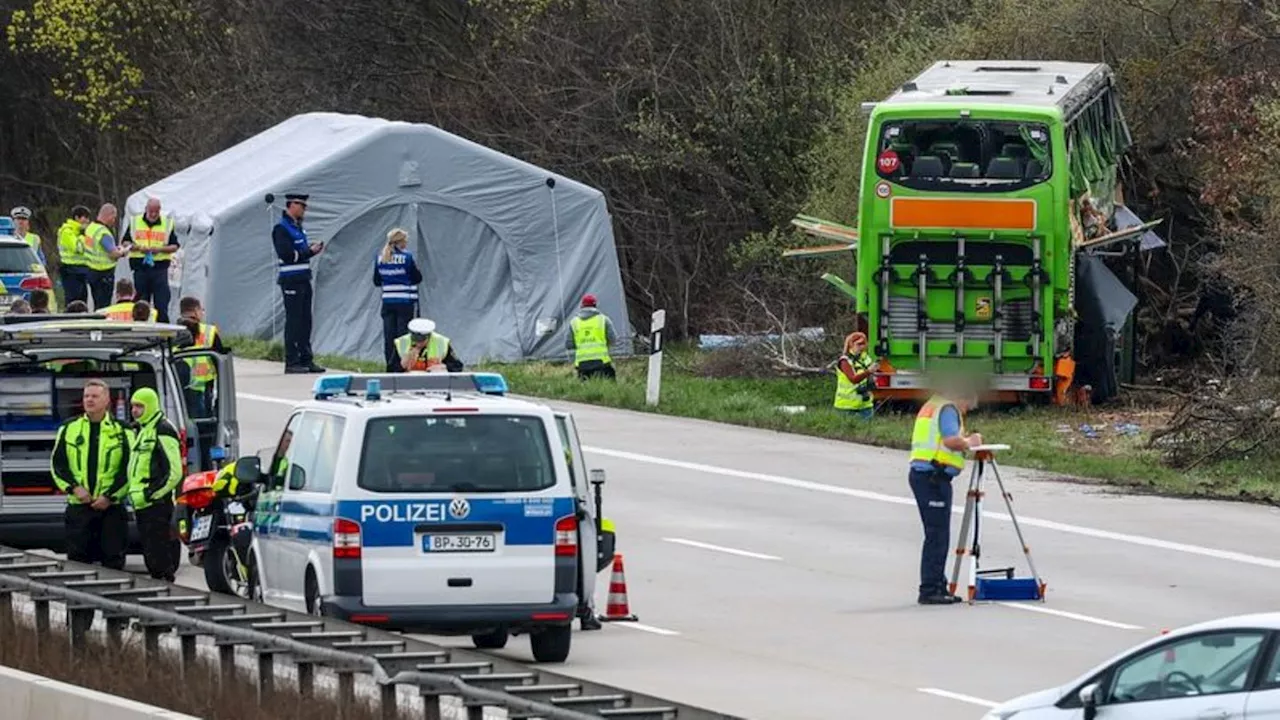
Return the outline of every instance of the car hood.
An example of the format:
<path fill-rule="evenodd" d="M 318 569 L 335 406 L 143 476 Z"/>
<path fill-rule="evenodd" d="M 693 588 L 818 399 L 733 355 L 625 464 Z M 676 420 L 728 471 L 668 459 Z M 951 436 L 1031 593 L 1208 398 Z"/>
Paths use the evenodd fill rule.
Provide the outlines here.
<path fill-rule="evenodd" d="M 998 713 L 1005 712 L 1027 710 L 1052 705 L 1058 701 L 1066 690 L 1066 686 L 1059 686 L 1025 694 L 1007 701 L 993 708 L 990 712 L 998 717 Z"/>

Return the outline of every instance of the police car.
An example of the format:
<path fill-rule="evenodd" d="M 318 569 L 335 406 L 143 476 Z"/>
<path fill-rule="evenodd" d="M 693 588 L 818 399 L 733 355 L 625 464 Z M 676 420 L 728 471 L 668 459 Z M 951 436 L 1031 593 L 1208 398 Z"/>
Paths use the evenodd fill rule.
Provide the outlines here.
<path fill-rule="evenodd" d="M 501 375 L 481 373 L 326 375 L 316 380 L 313 399 L 295 407 L 270 457 L 258 458 L 262 487 L 255 509 L 255 561 L 262 598 L 269 603 L 303 604 L 309 613 L 400 631 L 471 636 L 477 648 L 502 648 L 511 634 L 528 633 L 535 661 L 563 662 L 569 655 L 571 628 L 582 593 L 592 593 L 600 551 L 596 542 L 596 503 L 581 470 L 584 466 L 573 418 L 542 405 L 506 397 L 506 383 Z M 602 471 L 593 471 L 591 483 L 603 483 Z"/>

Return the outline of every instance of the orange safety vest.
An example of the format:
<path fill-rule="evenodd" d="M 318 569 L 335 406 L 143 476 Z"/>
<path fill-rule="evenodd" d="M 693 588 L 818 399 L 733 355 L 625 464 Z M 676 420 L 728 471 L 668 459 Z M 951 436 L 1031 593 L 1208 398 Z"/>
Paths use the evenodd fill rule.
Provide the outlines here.
<path fill-rule="evenodd" d="M 162 217 L 158 225 L 152 227 L 147 224 L 142 213 L 134 218 L 130 233 L 134 243 L 134 249 L 129 253 L 130 258 L 143 258 L 147 252 L 152 252 L 155 261 L 164 261 L 171 259 L 171 254 L 155 252 L 155 250 L 167 245 L 173 226 L 172 218 Z"/>

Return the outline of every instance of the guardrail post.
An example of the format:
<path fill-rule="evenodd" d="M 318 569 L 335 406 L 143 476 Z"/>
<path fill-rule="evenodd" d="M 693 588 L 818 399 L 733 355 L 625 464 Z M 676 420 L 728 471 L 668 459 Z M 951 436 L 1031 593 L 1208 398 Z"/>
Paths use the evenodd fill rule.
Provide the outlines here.
<path fill-rule="evenodd" d="M 128 620 L 124 618 L 110 617 L 106 619 L 108 639 L 109 643 L 112 648 L 119 648 L 123 646 L 123 635 L 128 626 Z"/>
<path fill-rule="evenodd" d="M 385 684 L 380 687 L 381 701 L 381 717 L 385 720 L 395 720 L 398 716 L 398 686 L 393 684 Z"/>
<path fill-rule="evenodd" d="M 162 659 L 160 656 L 159 639 L 165 628 L 148 625 L 143 627 L 144 633 L 144 653 L 145 671 L 147 675 L 151 675 L 162 666 Z"/>
<path fill-rule="evenodd" d="M 274 654 L 270 652 L 259 652 L 258 657 L 258 701 L 260 706 L 264 705 L 270 698 L 274 689 Z"/>
<path fill-rule="evenodd" d="M 297 673 L 298 691 L 303 699 L 311 699 L 314 694 L 314 665 L 306 662 L 296 662 Z"/>
<path fill-rule="evenodd" d="M 220 685 L 223 689 L 232 688 L 237 681 L 235 663 L 235 645 L 219 645 L 219 679 Z"/>
<path fill-rule="evenodd" d="M 81 651 L 85 648 L 87 631 L 91 628 L 96 613 L 93 608 L 78 608 L 68 610 L 68 626 L 71 649 L 75 652 Z"/>
<path fill-rule="evenodd" d="M 0 589 L 0 628 L 8 629 L 12 623 L 14 618 L 13 612 L 12 593 L 9 589 Z"/>
<path fill-rule="evenodd" d="M 468 720 L 484 720 L 484 714 L 485 708 L 482 706 L 469 705 L 466 709 L 467 709 Z"/>
<path fill-rule="evenodd" d="M 48 633 L 50 629 L 50 602 L 46 599 L 36 599 L 34 602 L 35 626 L 38 634 L 41 635 Z"/>
<path fill-rule="evenodd" d="M 340 670 L 336 672 L 337 676 L 338 688 L 337 703 L 339 707 L 340 718 L 349 718 L 354 716 L 354 702 L 355 698 L 354 687 L 354 676 L 353 672 Z"/>
<path fill-rule="evenodd" d="M 181 647 L 181 667 L 184 678 L 190 678 L 197 669 L 197 645 L 198 637 L 194 635 L 185 634 L 180 637 Z"/>
<path fill-rule="evenodd" d="M 443 720 L 444 714 L 442 705 L 445 699 L 440 695 L 433 692 L 429 693 L 425 692 L 421 694 L 424 706 L 423 713 L 424 720 Z"/>

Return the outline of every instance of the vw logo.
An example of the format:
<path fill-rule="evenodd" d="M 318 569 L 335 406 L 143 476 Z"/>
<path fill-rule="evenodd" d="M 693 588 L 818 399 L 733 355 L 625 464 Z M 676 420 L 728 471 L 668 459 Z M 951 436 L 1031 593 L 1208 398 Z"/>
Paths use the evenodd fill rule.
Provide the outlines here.
<path fill-rule="evenodd" d="M 449 513 L 452 518 L 460 520 L 465 518 L 469 515 L 470 509 L 468 501 L 464 498 L 459 497 L 452 500 L 449 506 Z"/>

